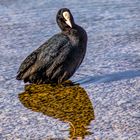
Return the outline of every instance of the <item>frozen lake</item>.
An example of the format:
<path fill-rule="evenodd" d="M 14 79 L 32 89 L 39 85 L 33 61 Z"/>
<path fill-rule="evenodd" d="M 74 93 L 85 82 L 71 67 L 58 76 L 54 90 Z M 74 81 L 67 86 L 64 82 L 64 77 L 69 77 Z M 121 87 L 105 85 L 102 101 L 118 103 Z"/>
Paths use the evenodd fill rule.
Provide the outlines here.
<path fill-rule="evenodd" d="M 90 119 L 86 125 L 91 133 L 90 135 L 85 133 L 78 133 L 79 137 L 83 136 L 85 140 L 140 140 L 140 0 L 85 0 L 87 1 L 73 0 L 69 1 L 65 0 L 16 0 L 1 0 L 0 3 L 0 114 L 0 140 L 46 140 L 59 138 L 59 140 L 67 139 L 71 135 L 76 134 L 78 127 L 72 124 L 71 120 L 66 121 L 60 116 L 43 112 L 41 109 L 37 110 L 38 107 L 41 107 L 41 102 L 39 99 L 35 107 L 30 107 L 33 105 L 25 105 L 20 98 L 20 94 L 24 92 L 24 83 L 16 80 L 15 77 L 18 67 L 25 57 L 38 47 L 51 36 L 60 31 L 55 21 L 57 12 L 59 8 L 66 7 L 72 11 L 76 23 L 84 27 L 88 34 L 88 46 L 86 56 L 81 66 L 71 79 L 73 81 L 80 83 L 80 85 L 74 94 L 77 94 L 71 97 L 72 102 L 75 98 L 75 96 L 79 99 L 87 102 L 88 112 L 82 115 L 78 114 L 78 111 L 71 112 L 69 118 L 73 114 L 73 118 L 78 115 L 80 120 L 83 120 L 77 126 L 82 124 L 87 118 L 86 114 L 89 113 Z M 26 101 L 36 99 L 37 97 L 30 98 L 30 94 L 25 93 Z M 76 105 L 84 110 L 85 103 L 77 102 Z M 49 98 L 45 96 L 45 99 L 51 103 L 52 96 Z M 70 127 L 73 127 L 75 133 L 71 134 Z M 83 94 L 78 94 L 78 90 L 84 90 Z M 65 99 L 60 104 L 61 107 L 65 103 Z M 69 109 L 71 106 L 71 101 L 68 107 Z M 64 112 L 63 117 L 67 118 Z M 66 93 L 65 97 L 69 97 Z M 75 124 L 79 120 L 75 120 Z M 63 106 L 61 110 L 63 113 Z M 81 95 L 79 98 L 76 96 Z"/>

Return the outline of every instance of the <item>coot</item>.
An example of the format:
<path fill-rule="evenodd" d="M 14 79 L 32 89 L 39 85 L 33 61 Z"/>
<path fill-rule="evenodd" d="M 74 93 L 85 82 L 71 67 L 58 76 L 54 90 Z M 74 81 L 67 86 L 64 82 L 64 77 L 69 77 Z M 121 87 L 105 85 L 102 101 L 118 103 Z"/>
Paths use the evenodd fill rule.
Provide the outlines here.
<path fill-rule="evenodd" d="M 85 55 L 87 43 L 87 35 L 85 30 L 74 22 L 74 19 L 69 9 L 65 8 L 63 8 L 58 11 L 56 18 L 57 23 L 61 30 L 61 32 L 57 34 L 56 34 L 34 51 L 24 60 L 19 68 L 18 73 L 16 79 L 19 80 L 24 80 L 25 84 L 26 82 L 38 84 L 49 83 L 61 83 L 70 78 L 74 73 L 80 65 Z"/>

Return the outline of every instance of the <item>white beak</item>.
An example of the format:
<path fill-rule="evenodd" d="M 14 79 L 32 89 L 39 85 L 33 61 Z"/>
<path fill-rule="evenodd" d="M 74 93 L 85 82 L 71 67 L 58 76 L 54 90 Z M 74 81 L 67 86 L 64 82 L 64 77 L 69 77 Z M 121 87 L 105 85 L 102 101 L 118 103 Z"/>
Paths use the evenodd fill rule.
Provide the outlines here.
<path fill-rule="evenodd" d="M 72 26 L 70 18 L 70 13 L 66 11 L 67 12 L 63 12 L 63 17 L 64 17 L 66 21 L 65 21 L 67 25 L 69 25 L 72 29 Z"/>
<path fill-rule="evenodd" d="M 66 20 L 67 25 L 69 25 L 72 29 L 72 25 L 70 20 Z"/>

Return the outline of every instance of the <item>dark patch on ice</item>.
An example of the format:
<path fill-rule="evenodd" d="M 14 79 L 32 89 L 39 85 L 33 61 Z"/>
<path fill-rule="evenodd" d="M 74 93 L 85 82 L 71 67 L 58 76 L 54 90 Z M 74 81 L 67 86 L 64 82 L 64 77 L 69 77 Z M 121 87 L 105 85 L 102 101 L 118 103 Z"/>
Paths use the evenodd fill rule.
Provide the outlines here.
<path fill-rule="evenodd" d="M 31 84 L 25 86 L 25 90 L 23 93 L 19 94 L 19 99 L 22 104 L 27 108 L 31 109 L 33 111 L 37 112 L 41 112 L 45 115 L 61 120 L 62 122 L 66 122 L 70 124 L 70 128 L 69 130 L 70 134 L 70 138 L 74 139 L 79 137 L 83 138 L 87 135 L 93 134 L 89 131 L 88 130 L 88 125 L 89 127 L 91 121 L 94 120 L 94 112 L 91 101 L 90 100 L 84 88 L 80 87 L 80 85 L 75 85 L 68 82 L 67 82 L 62 85 L 42 84 L 41 85 Z"/>

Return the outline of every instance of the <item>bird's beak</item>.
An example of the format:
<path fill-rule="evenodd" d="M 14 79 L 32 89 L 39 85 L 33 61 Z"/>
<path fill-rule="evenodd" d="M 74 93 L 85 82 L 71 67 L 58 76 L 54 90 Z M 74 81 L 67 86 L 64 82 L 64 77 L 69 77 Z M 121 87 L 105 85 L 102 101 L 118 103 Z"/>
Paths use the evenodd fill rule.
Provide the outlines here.
<path fill-rule="evenodd" d="M 69 25 L 72 29 L 72 25 L 70 20 L 66 20 L 67 25 Z"/>
<path fill-rule="evenodd" d="M 72 24 L 70 18 L 70 13 L 69 12 L 65 12 L 64 11 L 63 16 L 65 19 L 66 24 L 70 26 L 72 29 Z"/>

